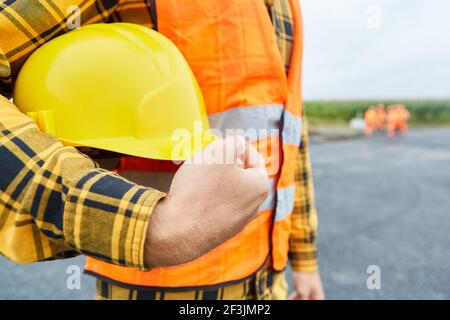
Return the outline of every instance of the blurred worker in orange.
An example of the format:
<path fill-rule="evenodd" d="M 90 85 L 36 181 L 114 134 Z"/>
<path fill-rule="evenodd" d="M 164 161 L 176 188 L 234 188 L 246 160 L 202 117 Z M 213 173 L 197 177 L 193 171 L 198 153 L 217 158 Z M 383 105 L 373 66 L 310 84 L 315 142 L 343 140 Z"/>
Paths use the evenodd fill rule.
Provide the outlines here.
<path fill-rule="evenodd" d="M 396 127 L 398 120 L 398 114 L 397 110 L 396 105 L 389 105 L 387 108 L 386 122 L 386 126 L 387 136 L 391 138 L 395 136 Z"/>
<path fill-rule="evenodd" d="M 410 114 L 405 105 L 401 104 L 393 104 L 388 107 L 387 114 L 387 133 L 390 138 L 395 137 L 396 133 L 401 134 L 405 133 L 408 128 L 408 121 L 410 117 Z"/>
<path fill-rule="evenodd" d="M 377 130 L 382 130 L 385 128 L 386 114 L 385 108 L 384 104 L 380 103 L 376 105 L 375 110 L 376 111 L 375 128 Z"/>
<path fill-rule="evenodd" d="M 401 134 L 405 133 L 408 129 L 408 122 L 410 117 L 410 113 L 407 108 L 404 104 L 399 104 L 398 107 L 398 121 L 397 128 L 399 133 Z"/>
<path fill-rule="evenodd" d="M 366 137 L 369 137 L 373 135 L 374 130 L 376 126 L 376 111 L 374 106 L 370 106 L 364 115 L 365 125 L 365 133 Z"/>

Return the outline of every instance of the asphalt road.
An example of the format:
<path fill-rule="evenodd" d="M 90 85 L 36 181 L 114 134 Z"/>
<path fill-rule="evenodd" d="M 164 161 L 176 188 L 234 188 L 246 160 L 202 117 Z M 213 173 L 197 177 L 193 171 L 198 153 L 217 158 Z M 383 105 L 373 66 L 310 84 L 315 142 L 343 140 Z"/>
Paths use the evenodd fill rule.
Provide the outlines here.
<path fill-rule="evenodd" d="M 319 257 L 326 294 L 329 299 L 450 299 L 450 249 L 450 129 L 422 129 L 409 132 L 405 137 L 393 140 L 380 136 L 373 138 L 311 144 L 320 225 L 319 234 Z M 82 275 L 80 289 L 67 289 L 68 272 L 77 272 L 77 265 L 82 269 L 83 257 L 64 261 L 40 263 L 26 266 L 18 266 L 0 257 L 0 299 L 92 299 L 95 294 L 95 284 L 93 278 Z M 381 289 L 367 289 L 368 266 L 376 266 L 380 272 L 379 283 Z"/>

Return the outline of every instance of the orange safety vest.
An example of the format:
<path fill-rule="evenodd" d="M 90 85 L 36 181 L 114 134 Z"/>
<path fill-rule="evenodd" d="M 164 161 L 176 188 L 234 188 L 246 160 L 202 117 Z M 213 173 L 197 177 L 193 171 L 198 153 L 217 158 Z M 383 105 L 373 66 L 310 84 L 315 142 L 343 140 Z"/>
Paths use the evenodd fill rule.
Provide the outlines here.
<path fill-rule="evenodd" d="M 374 125 L 376 118 L 376 113 L 375 111 L 370 109 L 365 112 L 364 117 L 366 124 L 372 127 Z"/>
<path fill-rule="evenodd" d="M 263 0 L 184 0 L 156 0 L 157 30 L 173 41 L 185 56 L 198 81 L 204 97 L 211 127 L 225 131 L 229 129 L 262 129 L 251 137 L 251 141 L 266 158 L 271 188 L 270 194 L 260 209 L 260 214 L 238 234 L 203 256 L 193 261 L 172 267 L 155 268 L 147 272 L 142 272 L 132 268 L 121 267 L 91 258 L 87 259 L 86 272 L 125 286 L 161 289 L 176 289 L 201 288 L 230 284 L 252 276 L 270 259 L 274 270 L 283 270 L 287 263 L 291 220 L 290 216 L 294 208 L 295 178 L 294 165 L 301 138 L 301 71 L 302 49 L 302 25 L 300 8 L 298 0 L 289 0 L 294 19 L 294 40 L 289 74 L 286 76 L 270 17 Z M 158 170 L 165 170 L 163 165 Z"/>

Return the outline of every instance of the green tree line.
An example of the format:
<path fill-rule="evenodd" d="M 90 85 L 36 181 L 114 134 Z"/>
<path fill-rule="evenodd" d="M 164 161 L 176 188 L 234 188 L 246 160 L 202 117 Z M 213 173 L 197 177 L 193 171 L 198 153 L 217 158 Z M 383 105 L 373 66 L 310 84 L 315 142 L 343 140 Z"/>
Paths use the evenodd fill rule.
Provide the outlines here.
<path fill-rule="evenodd" d="M 401 103 L 406 105 L 411 114 L 410 123 L 422 125 L 429 124 L 441 125 L 450 124 L 450 100 L 406 100 L 372 101 L 368 100 L 366 101 L 308 101 L 304 102 L 304 106 L 306 114 L 310 122 L 319 124 L 334 123 L 345 123 L 357 116 L 363 116 L 364 111 L 371 105 L 383 102 L 386 106 L 393 103 Z"/>

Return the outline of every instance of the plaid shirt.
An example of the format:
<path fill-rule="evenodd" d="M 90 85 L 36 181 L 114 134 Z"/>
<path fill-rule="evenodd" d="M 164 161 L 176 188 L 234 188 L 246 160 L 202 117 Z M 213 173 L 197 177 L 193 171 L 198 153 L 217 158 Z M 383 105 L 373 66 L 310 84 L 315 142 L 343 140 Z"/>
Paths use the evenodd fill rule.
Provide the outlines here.
<path fill-rule="evenodd" d="M 8 0 L 0 3 L 0 105 L 0 253 L 19 264 L 45 260 L 70 257 L 81 253 L 112 263 L 144 270 L 143 254 L 145 236 L 149 218 L 155 205 L 165 194 L 156 190 L 136 185 L 111 172 L 100 169 L 94 161 L 74 148 L 64 146 L 52 136 L 40 132 L 32 120 L 19 112 L 12 102 L 7 99 L 11 97 L 15 77 L 28 56 L 43 43 L 70 30 L 67 25 L 68 17 L 74 14 L 67 8 L 77 4 L 83 25 L 99 22 L 113 22 L 124 21 L 152 27 L 150 0 L 48 0 L 44 1 Z M 311 173 L 307 146 L 308 134 L 304 124 L 297 168 L 297 186 L 295 208 L 292 217 L 293 226 L 290 241 L 290 258 L 294 270 L 311 271 L 317 269 L 315 249 L 316 222 Z M 285 62 L 290 61 L 292 38 L 292 16 L 286 0 L 265 0 L 275 27 L 281 54 Z"/>

